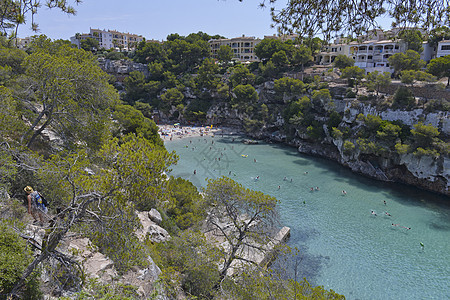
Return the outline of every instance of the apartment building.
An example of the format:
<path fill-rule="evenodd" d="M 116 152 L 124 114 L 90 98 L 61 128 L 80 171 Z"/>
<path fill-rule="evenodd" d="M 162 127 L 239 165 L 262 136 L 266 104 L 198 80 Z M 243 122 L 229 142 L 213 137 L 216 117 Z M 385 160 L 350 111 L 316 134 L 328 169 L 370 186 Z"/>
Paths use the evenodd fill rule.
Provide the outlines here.
<path fill-rule="evenodd" d="M 248 37 L 242 34 L 242 37 L 233 38 L 229 39 L 214 39 L 208 40 L 211 48 L 211 55 L 213 58 L 217 58 L 219 50 L 221 46 L 228 46 L 232 49 L 234 56 L 233 60 L 244 62 L 250 62 L 259 61 L 259 59 L 254 52 L 255 46 L 262 40 L 254 37 Z"/>
<path fill-rule="evenodd" d="M 138 43 L 144 40 L 144 36 L 140 35 L 120 32 L 115 30 L 105 30 L 91 28 L 89 33 L 78 34 L 70 38 L 71 42 L 79 47 L 80 47 L 80 41 L 89 37 L 98 40 L 100 48 L 110 49 L 123 50 L 127 51 L 135 48 Z"/>
<path fill-rule="evenodd" d="M 444 56 L 450 55 L 450 40 L 443 40 L 438 43 L 436 54 L 436 58 Z"/>
<path fill-rule="evenodd" d="M 316 63 L 323 65 L 332 64 L 335 58 L 340 54 L 352 57 L 355 61 L 355 65 L 363 69 L 367 72 L 379 71 L 382 72 L 391 72 L 395 71 L 389 65 L 389 57 L 397 53 L 405 52 L 408 49 L 406 43 L 398 37 L 399 32 L 404 29 L 395 28 L 387 31 L 379 30 L 374 30 L 364 35 L 360 36 L 354 41 L 348 42 L 344 40 L 340 39 L 329 45 L 324 46 L 322 50 L 316 57 Z M 432 58 L 433 53 L 433 49 L 427 42 L 423 42 L 424 49 L 421 54 L 421 59 L 428 61 Z"/>

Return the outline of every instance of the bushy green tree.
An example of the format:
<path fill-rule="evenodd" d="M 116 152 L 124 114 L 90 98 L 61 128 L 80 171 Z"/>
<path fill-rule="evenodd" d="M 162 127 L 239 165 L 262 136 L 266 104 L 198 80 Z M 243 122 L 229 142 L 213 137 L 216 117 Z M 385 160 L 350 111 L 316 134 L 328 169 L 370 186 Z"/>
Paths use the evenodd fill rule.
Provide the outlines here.
<path fill-rule="evenodd" d="M 405 41 L 407 45 L 407 50 L 412 50 L 417 52 L 420 53 L 423 51 L 423 46 L 422 46 L 424 39 L 420 31 L 416 29 L 405 29 L 399 33 L 399 37 Z"/>
<path fill-rule="evenodd" d="M 363 80 L 365 73 L 365 71 L 364 70 L 356 66 L 351 66 L 353 67 L 346 67 L 344 70 L 343 68 L 341 76 L 342 78 L 346 78 L 350 81 L 351 80 L 355 86 L 356 90 L 356 94 L 358 91 L 358 85 L 362 78 Z"/>
<path fill-rule="evenodd" d="M 30 114 L 30 126 L 23 139 L 29 148 L 38 136 L 49 126 L 61 136 L 65 138 L 64 142 L 74 144 L 84 140 L 88 146 L 95 149 L 102 144 L 104 137 L 107 137 L 107 131 L 108 118 L 107 109 L 115 105 L 118 101 L 118 95 L 112 86 L 108 83 L 109 77 L 98 66 L 91 54 L 84 51 L 63 46 L 53 54 L 49 54 L 46 49 L 38 50 L 26 58 L 24 62 L 27 76 L 32 80 L 30 88 L 33 92 L 30 101 L 36 113 Z"/>
<path fill-rule="evenodd" d="M 450 84 L 450 55 L 449 55 L 437 58 L 431 60 L 427 67 L 427 72 L 436 76 L 439 78 L 446 77 L 448 77 L 447 86 L 449 86 Z"/>
<path fill-rule="evenodd" d="M 161 96 L 161 98 L 163 105 L 162 109 L 167 112 L 169 111 L 172 106 L 176 106 L 183 103 L 182 102 L 185 96 L 176 88 L 171 88 L 165 91 Z"/>
<path fill-rule="evenodd" d="M 305 85 L 301 80 L 292 78 L 290 77 L 282 77 L 284 78 L 276 79 L 274 82 L 274 90 L 280 93 L 286 93 L 292 95 L 298 95 L 304 92 L 305 86 Z"/>
<path fill-rule="evenodd" d="M 219 49 L 217 54 L 218 56 L 218 60 L 224 63 L 227 63 L 232 61 L 232 59 L 234 56 L 233 52 L 230 46 L 226 45 L 222 45 Z"/>
<path fill-rule="evenodd" d="M 415 98 L 411 90 L 404 86 L 400 86 L 396 91 L 393 97 L 393 106 L 397 108 L 410 108 L 415 105 Z"/>
<path fill-rule="evenodd" d="M 250 71 L 246 66 L 242 64 L 239 64 L 234 67 L 231 70 L 230 78 L 229 78 L 231 85 L 231 87 L 235 87 L 239 85 L 253 84 L 255 79 L 255 75 L 252 73 Z"/>
<path fill-rule="evenodd" d="M 422 122 L 418 122 L 420 123 L 415 124 L 413 129 L 411 129 L 411 133 L 414 141 L 417 147 L 421 147 L 426 148 L 431 147 L 438 137 L 440 133 L 437 128 L 433 126 L 430 124 L 426 125 Z"/>
<path fill-rule="evenodd" d="M 408 50 L 404 53 L 397 53 L 388 58 L 388 59 L 390 66 L 394 68 L 395 72 L 399 73 L 400 72 L 406 70 L 419 70 L 424 67 L 426 63 L 422 60 L 420 58 L 420 54 L 413 50 Z"/>
<path fill-rule="evenodd" d="M 210 229 L 215 231 L 220 237 L 228 242 L 229 248 L 225 255 L 224 263 L 220 268 L 220 282 L 224 279 L 235 260 L 240 260 L 244 259 L 243 251 L 245 251 L 245 247 L 258 248 L 258 245 L 265 245 L 270 239 L 270 231 L 273 230 L 273 223 L 276 219 L 276 209 L 277 199 L 259 192 L 250 190 L 228 178 L 224 177 L 213 180 L 209 180 L 205 192 L 205 201 L 210 205 L 211 209 L 207 219 L 207 223 Z M 230 228 L 225 228 L 226 224 L 231 224 Z"/>
<path fill-rule="evenodd" d="M 23 239 L 9 227 L 0 220 L 0 299 L 7 299 L 6 295 L 12 291 L 15 283 L 19 280 L 27 266 L 32 262 L 33 258 L 32 252 L 29 246 L 27 246 L 25 239 Z M 33 276 L 26 282 L 24 290 L 21 291 L 22 297 L 29 299 L 41 299 L 40 291 L 36 287 L 36 282 L 37 278 Z"/>
<path fill-rule="evenodd" d="M 158 132 L 158 128 L 153 120 L 145 117 L 141 111 L 129 105 L 118 105 L 114 108 L 113 117 L 116 121 L 117 120 L 121 127 L 120 134 L 119 136 L 128 134 L 129 133 L 134 133 L 140 135 L 153 143 L 158 146 L 163 146 L 163 142 L 159 136 Z"/>
<path fill-rule="evenodd" d="M 346 55 L 340 54 L 341 55 L 337 55 L 333 62 L 334 67 L 344 70 L 345 68 L 354 66 L 355 61 L 350 57 Z"/>
<path fill-rule="evenodd" d="M 171 177 L 168 183 L 168 188 L 171 198 L 169 204 L 166 208 L 168 216 L 173 219 L 173 220 L 180 229 L 184 230 L 197 224 L 203 219 L 205 212 L 204 208 L 202 205 L 203 199 L 195 186 L 190 182 L 181 178 L 177 178 Z"/>
<path fill-rule="evenodd" d="M 80 48 L 86 51 L 94 51 L 98 50 L 99 45 L 99 41 L 96 39 L 88 37 L 89 38 L 84 39 L 80 41 Z"/>
<path fill-rule="evenodd" d="M 197 87 L 201 89 L 201 88 L 205 88 L 213 91 L 217 90 L 219 83 L 220 79 L 217 75 L 219 69 L 218 65 L 214 62 L 214 60 L 206 58 L 203 62 L 198 71 L 198 76 L 196 77 Z"/>

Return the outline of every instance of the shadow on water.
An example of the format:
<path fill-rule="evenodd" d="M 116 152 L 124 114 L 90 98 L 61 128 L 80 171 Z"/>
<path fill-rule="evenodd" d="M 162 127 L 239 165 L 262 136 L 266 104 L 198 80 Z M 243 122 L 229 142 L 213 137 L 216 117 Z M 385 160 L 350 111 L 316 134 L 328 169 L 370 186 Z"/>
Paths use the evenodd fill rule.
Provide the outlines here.
<path fill-rule="evenodd" d="M 330 260 L 330 256 L 314 255 L 308 252 L 307 241 L 320 235 L 317 230 L 311 228 L 309 229 L 301 229 L 293 231 L 288 244 L 295 245 L 299 245 L 297 254 L 293 251 L 287 254 L 279 255 L 276 260 L 272 264 L 272 268 L 277 270 L 282 273 L 284 279 L 293 279 L 297 276 L 297 281 L 301 281 L 304 277 L 313 285 L 318 284 L 317 279 L 321 272 L 322 268 L 326 267 Z M 295 267 L 297 264 L 297 273 L 295 277 Z"/>

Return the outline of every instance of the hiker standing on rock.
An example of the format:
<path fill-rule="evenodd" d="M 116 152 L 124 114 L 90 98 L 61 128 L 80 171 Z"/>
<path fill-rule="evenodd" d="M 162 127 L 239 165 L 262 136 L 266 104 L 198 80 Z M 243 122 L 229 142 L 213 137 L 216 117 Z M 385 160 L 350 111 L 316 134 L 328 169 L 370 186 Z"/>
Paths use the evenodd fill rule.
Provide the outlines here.
<path fill-rule="evenodd" d="M 39 217 L 40 225 L 42 226 L 44 222 L 45 216 L 44 216 L 48 211 L 47 207 L 45 205 L 47 204 L 45 200 L 41 195 L 39 192 L 32 190 L 34 189 L 30 186 L 25 186 L 24 191 L 28 194 L 27 197 L 27 207 L 28 213 L 32 215 L 35 221 L 35 223 L 37 222 Z"/>

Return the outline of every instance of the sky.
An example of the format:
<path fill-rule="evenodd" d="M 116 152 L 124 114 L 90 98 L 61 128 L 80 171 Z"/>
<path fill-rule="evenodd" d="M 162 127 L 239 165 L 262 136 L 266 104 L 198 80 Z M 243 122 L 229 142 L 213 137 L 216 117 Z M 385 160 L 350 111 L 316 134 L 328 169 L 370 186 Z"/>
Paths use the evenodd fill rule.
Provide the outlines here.
<path fill-rule="evenodd" d="M 219 34 L 227 38 L 239 37 L 243 35 L 262 38 L 266 35 L 272 35 L 277 33 L 276 29 L 271 27 L 270 8 L 261 9 L 258 5 L 261 0 L 245 0 L 241 3 L 237 0 L 128 0 L 124 1 L 110 0 L 83 0 L 82 4 L 76 6 L 77 14 L 69 16 L 55 9 L 51 10 L 42 6 L 35 17 L 35 22 L 39 24 L 40 30 L 38 34 L 43 34 L 52 39 L 69 39 L 77 33 L 88 33 L 90 28 L 114 30 L 142 35 L 147 39 L 164 40 L 170 33 L 177 33 L 183 36 L 201 31 L 211 35 Z M 18 37 L 22 38 L 36 34 L 30 30 L 31 20 L 19 28 Z M 278 0 L 276 5 L 281 6 L 288 0 Z"/>

